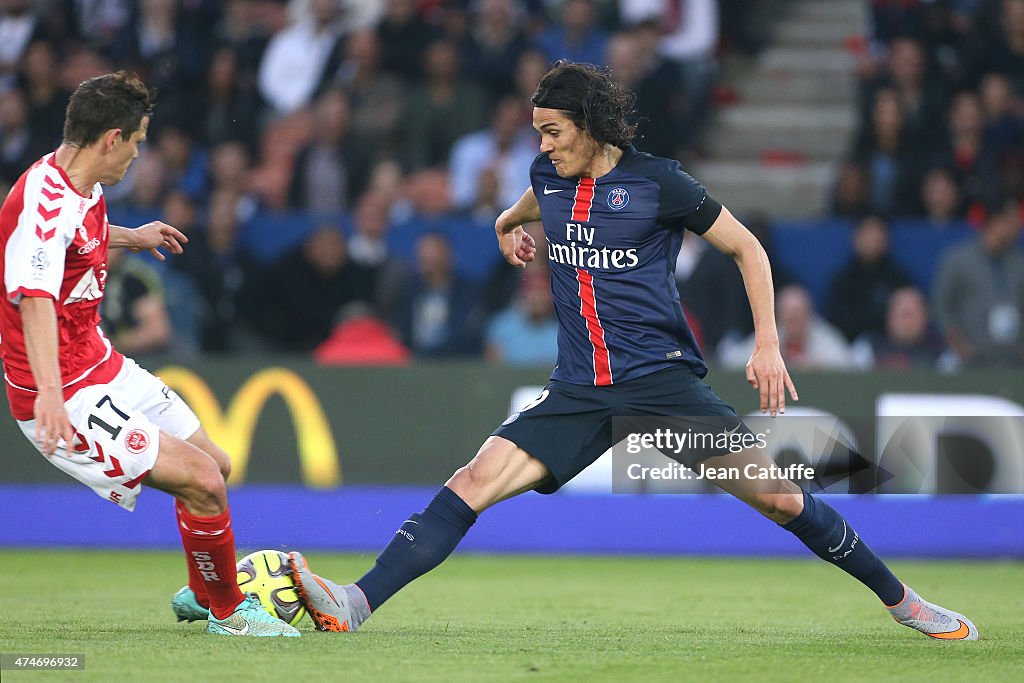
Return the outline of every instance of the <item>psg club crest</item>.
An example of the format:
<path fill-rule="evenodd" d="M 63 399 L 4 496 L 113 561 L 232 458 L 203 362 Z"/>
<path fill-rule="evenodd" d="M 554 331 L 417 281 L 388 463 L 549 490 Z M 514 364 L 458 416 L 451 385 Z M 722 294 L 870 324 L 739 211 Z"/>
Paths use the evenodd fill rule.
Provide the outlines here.
<path fill-rule="evenodd" d="M 619 187 L 615 187 L 608 192 L 607 199 L 607 205 L 613 210 L 620 210 L 627 206 L 629 202 L 629 195 L 626 189 Z"/>

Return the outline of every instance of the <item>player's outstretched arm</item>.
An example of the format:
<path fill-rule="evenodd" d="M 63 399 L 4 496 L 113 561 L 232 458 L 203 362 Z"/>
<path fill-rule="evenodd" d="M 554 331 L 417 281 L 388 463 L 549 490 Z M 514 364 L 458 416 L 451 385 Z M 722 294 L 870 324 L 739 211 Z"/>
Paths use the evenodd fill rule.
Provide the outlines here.
<path fill-rule="evenodd" d="M 536 254 L 536 245 L 532 237 L 523 230 L 523 224 L 539 221 L 541 217 L 538 202 L 530 186 L 516 203 L 501 213 L 496 221 L 495 227 L 500 249 L 508 262 L 517 267 L 524 268 L 528 262 L 532 262 Z"/>
<path fill-rule="evenodd" d="M 149 250 L 158 260 L 165 261 L 165 257 L 158 248 L 166 248 L 170 253 L 179 254 L 183 252 L 182 245 L 188 242 L 187 237 L 174 227 L 159 221 L 154 221 L 134 229 L 110 225 L 110 248 L 124 247 L 136 252 L 143 250 Z"/>
<path fill-rule="evenodd" d="M 785 412 L 785 393 L 787 388 L 794 402 L 799 399 L 780 352 L 779 341 L 774 315 L 774 294 L 770 264 L 763 248 L 754 236 L 724 206 L 719 216 L 711 228 L 702 236 L 719 251 L 734 258 L 742 274 L 755 325 L 755 348 L 746 368 L 748 382 L 760 392 L 760 407 L 762 412 L 769 411 L 772 416 Z"/>
<path fill-rule="evenodd" d="M 35 438 L 47 456 L 56 452 L 57 439 L 62 437 L 69 446 L 73 443 L 74 433 L 65 407 L 58 350 L 57 318 L 53 299 L 41 297 L 24 297 L 19 304 L 27 356 L 38 393 L 34 406 Z"/>

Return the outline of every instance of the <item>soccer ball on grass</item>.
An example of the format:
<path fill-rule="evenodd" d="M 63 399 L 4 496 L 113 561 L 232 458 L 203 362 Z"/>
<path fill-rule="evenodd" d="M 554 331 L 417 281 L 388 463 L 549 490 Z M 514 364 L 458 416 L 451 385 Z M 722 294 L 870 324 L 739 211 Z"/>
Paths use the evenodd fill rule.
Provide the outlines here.
<path fill-rule="evenodd" d="M 288 557 L 285 553 L 275 550 L 263 550 L 248 554 L 237 563 L 237 582 L 242 592 L 255 594 L 264 608 L 270 615 L 280 619 L 291 625 L 297 624 L 306 613 L 297 593 L 294 582 L 288 572 Z"/>

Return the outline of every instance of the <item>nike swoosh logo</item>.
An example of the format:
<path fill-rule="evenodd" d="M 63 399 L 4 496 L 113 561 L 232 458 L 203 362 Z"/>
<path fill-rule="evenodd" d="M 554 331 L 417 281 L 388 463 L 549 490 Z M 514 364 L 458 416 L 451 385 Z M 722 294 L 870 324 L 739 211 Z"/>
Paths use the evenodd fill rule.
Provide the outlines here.
<path fill-rule="evenodd" d="M 960 626 L 956 631 L 946 632 L 947 633 L 928 634 L 930 637 L 938 639 L 965 639 L 969 634 L 969 627 L 962 620 L 958 619 Z"/>
<path fill-rule="evenodd" d="M 562 192 L 564 188 L 562 189 L 550 189 L 545 185 L 545 186 L 543 191 L 545 196 L 546 195 L 554 193 Z"/>
<path fill-rule="evenodd" d="M 248 634 L 249 630 L 249 625 L 247 622 L 244 627 L 240 629 L 230 626 L 226 624 L 221 623 L 217 625 L 224 630 L 234 635 L 242 636 Z"/>
<path fill-rule="evenodd" d="M 834 548 L 829 548 L 826 550 L 830 553 L 835 552 L 842 546 L 846 539 L 847 535 L 847 527 L 844 519 L 843 523 L 844 531 L 842 539 L 838 545 Z"/>

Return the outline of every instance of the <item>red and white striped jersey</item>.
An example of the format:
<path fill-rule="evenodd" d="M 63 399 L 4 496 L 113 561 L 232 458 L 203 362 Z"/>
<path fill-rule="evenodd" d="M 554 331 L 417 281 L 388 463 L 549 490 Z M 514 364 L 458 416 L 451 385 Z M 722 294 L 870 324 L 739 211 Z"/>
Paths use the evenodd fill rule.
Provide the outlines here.
<path fill-rule="evenodd" d="M 83 387 L 110 381 L 121 368 L 123 357 L 113 349 L 100 329 L 99 307 L 106 281 L 109 228 L 101 185 L 97 183 L 89 196 L 80 195 L 50 153 L 32 165 L 18 180 L 0 209 L 0 278 L 3 284 L 3 297 L 0 303 L 0 352 L 11 413 L 19 420 L 32 419 L 36 388 L 27 357 L 19 304 L 24 297 L 47 297 L 54 300 L 58 323 L 59 359 L 66 400 Z"/>

